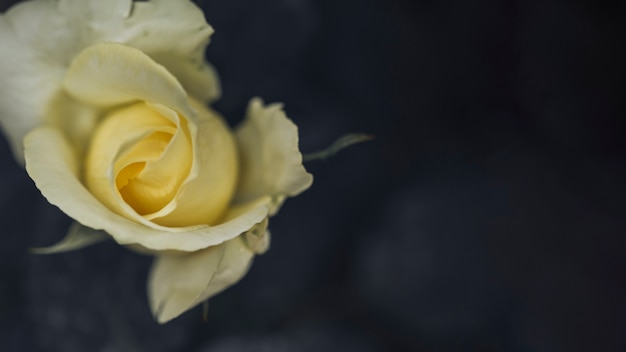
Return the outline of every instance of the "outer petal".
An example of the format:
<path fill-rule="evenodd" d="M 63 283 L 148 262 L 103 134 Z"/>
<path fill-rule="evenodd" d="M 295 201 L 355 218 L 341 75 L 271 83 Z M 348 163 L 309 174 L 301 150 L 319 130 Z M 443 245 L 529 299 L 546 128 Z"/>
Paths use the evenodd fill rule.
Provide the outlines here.
<path fill-rule="evenodd" d="M 238 282 L 247 272 L 255 253 L 247 245 L 243 235 L 217 246 L 212 247 L 193 253 L 160 255 L 154 262 L 148 282 L 148 294 L 152 311 L 155 316 L 160 323 L 165 323 Z M 266 221 L 253 228 L 258 232 L 265 232 L 267 223 Z"/>
<path fill-rule="evenodd" d="M 209 102 L 218 99 L 221 93 L 218 76 L 213 67 L 205 59 L 205 52 L 214 29 L 206 22 L 203 12 L 191 1 L 154 0 L 146 2 L 134 2 L 132 14 L 126 21 L 127 27 L 126 31 L 133 29 L 134 36 L 122 42 L 135 47 L 145 52 L 155 60 L 164 66 L 177 77 L 190 95 L 203 102 Z M 95 3 L 100 0 L 90 0 Z M 83 0 L 72 0 L 78 2 Z"/>
<path fill-rule="evenodd" d="M 176 76 L 190 94 L 204 102 L 216 99 L 220 94 L 219 83 L 214 69 L 205 61 L 204 56 L 213 28 L 206 22 L 203 12 L 189 0 L 155 0 L 139 2 L 128 0 L 59 0 L 58 13 L 66 18 L 70 26 L 86 30 L 86 34 L 73 35 L 83 44 L 76 53 L 86 47 L 99 42 L 118 42 L 134 47 L 144 52 L 165 67 Z"/>
<path fill-rule="evenodd" d="M 143 2 L 135 2 L 128 0 L 103 1 L 99 0 L 60 0 L 58 13 L 67 18 L 68 24 L 76 28 L 84 28 L 88 33 L 83 35 L 83 45 L 79 50 L 98 42 L 118 42 L 134 47 L 144 52 L 172 72 L 195 98 L 204 101 L 216 99 L 219 95 L 219 84 L 214 70 L 204 59 L 204 54 L 213 30 L 207 23 L 201 10 L 191 2 L 186 0 L 155 0 Z"/>
<path fill-rule="evenodd" d="M 107 231 L 119 244 L 135 244 L 147 249 L 157 251 L 164 250 L 195 251 L 223 243 L 247 231 L 266 217 L 268 213 L 269 197 L 261 198 L 234 206 L 226 215 L 223 223 L 216 226 L 200 226 L 173 228 L 162 227 L 152 228 L 129 220 L 112 212 L 88 192 L 78 179 L 78 168 L 75 155 L 60 131 L 47 127 L 40 127 L 29 133 L 25 140 L 26 170 L 50 203 L 57 206 L 72 218 L 84 225 L 94 229 Z"/>
<path fill-rule="evenodd" d="M 270 243 L 270 233 L 267 228 L 268 224 L 268 219 L 266 218 L 263 222 L 256 225 L 242 236 L 246 244 L 251 251 L 257 254 L 263 254 L 269 249 Z"/>
<path fill-rule="evenodd" d="M 29 1 L 13 7 L 5 14 L 0 15 L 0 56 L 2 60 L 0 64 L 0 76 L 2 80 L 0 87 L 0 125 L 8 138 L 15 157 L 19 162 L 23 162 L 23 139 L 27 132 L 42 122 L 47 109 L 47 105 L 59 88 L 64 72 L 63 66 L 58 64 L 52 64 L 48 61 L 60 61 L 60 58 L 44 56 L 46 60 L 42 63 L 42 59 L 36 55 L 35 49 L 41 44 L 35 39 L 39 28 L 52 20 L 50 14 L 54 12 L 54 3 L 50 1 Z"/>
<path fill-rule="evenodd" d="M 38 0 L 19 3 L 0 16 L 0 75 L 3 79 L 3 84 L 0 88 L 0 125 L 8 136 L 15 155 L 19 162 L 23 160 L 22 141 L 27 132 L 47 120 L 46 113 L 60 92 L 61 82 L 70 61 L 84 49 L 96 43 L 107 42 L 125 43 L 141 50 L 172 72 L 192 96 L 204 102 L 216 99 L 220 95 L 218 79 L 213 69 L 204 59 L 204 52 L 213 30 L 206 22 L 202 11 L 189 1 L 154 0 L 146 2 L 134 2 L 130 0 Z"/>
<path fill-rule="evenodd" d="M 236 137 L 240 152 L 241 165 L 240 170 L 241 180 L 236 196 L 236 201 L 243 202 L 263 196 L 271 196 L 274 200 L 274 204 L 271 210 L 272 213 L 276 211 L 286 196 L 294 196 L 302 192 L 311 186 L 313 178 L 305 169 L 302 163 L 302 156 L 298 148 L 298 135 L 297 126 L 287 118 L 280 104 L 275 104 L 264 106 L 262 100 L 255 98 L 249 104 L 245 121 L 237 128 Z"/>

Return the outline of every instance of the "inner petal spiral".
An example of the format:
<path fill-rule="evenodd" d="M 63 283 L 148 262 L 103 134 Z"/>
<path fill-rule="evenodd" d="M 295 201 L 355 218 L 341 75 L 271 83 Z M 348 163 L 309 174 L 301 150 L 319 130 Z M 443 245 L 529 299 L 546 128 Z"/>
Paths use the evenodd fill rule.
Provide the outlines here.
<path fill-rule="evenodd" d="M 201 104 L 190 99 L 194 114 L 185 117 L 170 107 L 155 103 L 137 103 L 121 107 L 108 113 L 98 125 L 94 132 L 84 165 L 84 184 L 93 195 L 111 210 L 118 214 L 148 226 L 175 228 L 199 225 L 212 225 L 218 223 L 227 211 L 238 181 L 238 156 L 234 136 L 221 117 Z"/>
<path fill-rule="evenodd" d="M 152 214 L 160 212 L 174 199 L 179 188 L 189 174 L 192 162 L 192 148 L 188 129 L 185 121 L 172 111 L 170 116 L 165 116 L 144 103 L 139 103 L 116 110 L 106 116 L 96 131 L 89 151 L 87 155 L 85 172 L 86 184 L 92 193 L 111 208 L 122 208 L 120 201 L 124 202 L 138 214 L 147 218 Z"/>
<path fill-rule="evenodd" d="M 183 180 L 175 176 L 179 173 L 170 173 L 166 175 L 155 175 L 149 172 L 150 168 L 146 168 L 147 163 L 158 163 L 173 137 L 170 133 L 155 132 L 135 145 L 127 156 L 117 162 L 123 166 L 116 176 L 116 187 L 125 201 L 141 215 L 157 212 L 172 200 L 178 187 Z"/>

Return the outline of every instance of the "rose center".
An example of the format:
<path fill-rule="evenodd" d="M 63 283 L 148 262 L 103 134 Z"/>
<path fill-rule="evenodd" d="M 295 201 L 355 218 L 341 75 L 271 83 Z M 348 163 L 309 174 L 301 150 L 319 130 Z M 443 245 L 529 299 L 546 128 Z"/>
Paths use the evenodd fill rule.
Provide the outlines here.
<path fill-rule="evenodd" d="M 213 225 L 223 217 L 233 196 L 238 177 L 238 156 L 233 134 L 219 116 L 191 99 L 196 115 L 189 117 L 182 116 L 174 110 L 159 104 L 138 103 L 112 111 L 105 116 L 94 132 L 85 161 L 84 174 L 84 183 L 91 193 L 111 210 L 130 219 L 149 222 L 168 227 L 180 227 L 203 224 Z"/>
<path fill-rule="evenodd" d="M 112 112 L 105 117 L 96 130 L 86 160 L 86 185 L 96 197 L 108 203 L 114 203 L 109 194 L 111 190 L 138 214 L 150 218 L 152 214 L 161 212 L 173 201 L 179 188 L 188 175 L 192 165 L 192 148 L 186 122 L 171 120 L 179 118 L 174 111 L 167 117 L 142 102 Z M 116 208 L 120 206 L 119 203 L 108 206 Z"/>
<path fill-rule="evenodd" d="M 158 162 L 173 137 L 170 133 L 156 132 L 137 143 L 132 149 L 129 154 L 119 161 L 120 164 L 125 165 L 117 174 L 116 181 L 116 186 L 122 197 L 131 207 L 141 215 L 153 213 L 163 208 L 173 197 L 176 187 L 178 186 L 176 178 L 169 175 L 163 175 L 168 177 L 155 178 L 152 174 L 146 172 L 146 164 Z M 176 170 L 170 170 L 172 173 Z"/>

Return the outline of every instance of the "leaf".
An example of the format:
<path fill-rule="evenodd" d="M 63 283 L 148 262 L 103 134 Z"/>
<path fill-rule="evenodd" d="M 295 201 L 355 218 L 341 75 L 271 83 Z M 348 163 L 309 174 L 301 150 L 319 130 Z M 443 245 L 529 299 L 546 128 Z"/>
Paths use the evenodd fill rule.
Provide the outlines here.
<path fill-rule="evenodd" d="M 328 158 L 333 156 L 340 151 L 352 145 L 372 140 L 375 137 L 372 135 L 360 133 L 350 133 L 339 138 L 333 143 L 328 147 L 320 151 L 309 153 L 303 155 L 303 161 L 306 162 L 316 160 L 324 160 Z"/>
<path fill-rule="evenodd" d="M 65 238 L 56 244 L 48 247 L 31 248 L 30 252 L 34 254 L 53 254 L 71 251 L 83 248 L 101 242 L 110 238 L 104 231 L 96 230 L 86 227 L 75 221 L 70 227 Z"/>

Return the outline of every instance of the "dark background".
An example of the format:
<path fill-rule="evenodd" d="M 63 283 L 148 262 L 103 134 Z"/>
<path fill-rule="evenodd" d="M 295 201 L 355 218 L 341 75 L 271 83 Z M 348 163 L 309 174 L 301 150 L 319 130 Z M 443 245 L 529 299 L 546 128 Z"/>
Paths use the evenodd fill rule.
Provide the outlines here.
<path fill-rule="evenodd" d="M 361 131 L 375 134 L 377 140 L 348 149 L 329 161 L 306 164 L 315 177 L 313 188 L 288 202 L 271 222 L 272 250 L 257 258 L 246 279 L 210 301 L 208 321 L 203 323 L 199 307 L 163 327 L 154 322 L 148 309 L 145 285 L 150 259 L 109 243 L 66 254 L 39 257 L 26 253 L 27 247 L 47 245 L 61 238 L 70 220 L 43 199 L 23 170 L 12 160 L 5 141 L 1 141 L 0 200 L 0 342 L 2 351 L 191 351 L 195 352 L 388 351 L 521 351 L 626 351 L 626 216 L 626 131 L 624 98 L 626 47 L 624 40 L 626 6 L 621 1 L 366 0 L 198 0 L 216 31 L 207 54 L 223 79 L 223 98 L 216 106 L 233 125 L 241 120 L 247 101 L 254 96 L 285 103 L 288 115 L 299 125 L 303 152 L 321 149 L 343 133 Z"/>

